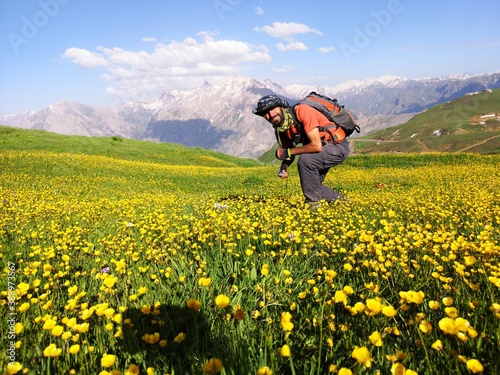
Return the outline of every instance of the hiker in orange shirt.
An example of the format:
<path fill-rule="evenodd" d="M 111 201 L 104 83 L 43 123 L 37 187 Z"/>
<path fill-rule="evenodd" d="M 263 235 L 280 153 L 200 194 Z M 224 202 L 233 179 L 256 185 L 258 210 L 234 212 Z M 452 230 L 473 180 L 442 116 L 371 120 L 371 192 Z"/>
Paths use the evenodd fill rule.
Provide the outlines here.
<path fill-rule="evenodd" d="M 314 206 L 321 200 L 332 202 L 345 199 L 343 194 L 323 185 L 326 175 L 331 168 L 343 162 L 349 156 L 349 144 L 341 127 L 332 132 L 319 131 L 321 127 L 333 124 L 321 112 L 306 104 L 299 104 L 293 107 L 285 100 L 273 94 L 262 97 L 259 101 L 253 113 L 266 119 L 275 129 L 276 137 L 282 148 L 276 151 L 276 158 L 282 161 L 277 175 L 282 178 L 288 178 L 287 168 L 294 162 L 295 156 L 300 155 L 297 165 L 299 174 L 302 191 L 308 204 Z M 297 124 L 297 123 L 302 124 L 303 132 Z"/>

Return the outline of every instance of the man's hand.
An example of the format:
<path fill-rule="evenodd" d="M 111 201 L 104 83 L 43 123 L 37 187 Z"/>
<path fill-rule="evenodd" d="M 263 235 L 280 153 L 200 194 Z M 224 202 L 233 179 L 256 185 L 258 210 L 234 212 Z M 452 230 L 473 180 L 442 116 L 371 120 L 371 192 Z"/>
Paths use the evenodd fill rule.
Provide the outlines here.
<path fill-rule="evenodd" d="M 280 149 L 276 151 L 275 155 L 277 159 L 281 160 L 285 160 L 291 158 L 290 149 Z"/>
<path fill-rule="evenodd" d="M 282 169 L 280 169 L 277 174 L 279 178 L 286 179 L 288 176 L 288 174 L 286 170 Z"/>

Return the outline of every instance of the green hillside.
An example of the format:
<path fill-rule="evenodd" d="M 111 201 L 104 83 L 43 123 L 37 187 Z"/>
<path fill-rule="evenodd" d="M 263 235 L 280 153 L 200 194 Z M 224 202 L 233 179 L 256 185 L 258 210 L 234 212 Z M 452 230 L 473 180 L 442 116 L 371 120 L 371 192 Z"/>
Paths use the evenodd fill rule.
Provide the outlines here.
<path fill-rule="evenodd" d="M 466 96 L 447 103 L 436 106 L 416 116 L 404 124 L 378 131 L 365 136 L 352 139 L 354 153 L 359 154 L 394 152 L 402 152 L 406 153 L 417 152 L 469 152 L 483 154 L 500 153 L 500 89 L 489 92 L 483 92 L 478 94 Z M 482 119 L 482 115 L 497 114 L 494 116 Z"/>
<path fill-rule="evenodd" d="M 191 148 L 171 143 L 158 143 L 121 138 L 117 136 L 111 137 L 91 137 L 62 135 L 39 130 L 29 130 L 0 126 L 0 150 L 33 151 L 44 151 L 105 156 L 115 158 L 132 161 L 146 161 L 160 164 L 177 165 L 188 165 L 210 167 L 252 167 L 261 165 L 257 160 L 234 157 L 202 148 Z"/>

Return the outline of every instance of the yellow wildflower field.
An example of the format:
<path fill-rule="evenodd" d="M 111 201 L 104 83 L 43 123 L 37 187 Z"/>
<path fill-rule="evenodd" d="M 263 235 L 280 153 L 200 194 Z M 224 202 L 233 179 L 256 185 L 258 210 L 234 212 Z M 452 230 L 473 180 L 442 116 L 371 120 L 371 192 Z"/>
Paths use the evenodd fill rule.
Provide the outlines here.
<path fill-rule="evenodd" d="M 0 372 L 10 374 L 410 374 L 500 373 L 500 183 L 499 156 L 426 156 L 416 155 L 356 157 L 331 171 L 326 183 L 343 191 L 349 200 L 311 210 L 303 202 L 295 169 L 287 182 L 277 179 L 275 167 L 266 166 L 249 168 L 176 166 L 77 154 L 11 151 L 0 154 L 0 255 L 2 262 L 0 309 L 2 318 Z"/>

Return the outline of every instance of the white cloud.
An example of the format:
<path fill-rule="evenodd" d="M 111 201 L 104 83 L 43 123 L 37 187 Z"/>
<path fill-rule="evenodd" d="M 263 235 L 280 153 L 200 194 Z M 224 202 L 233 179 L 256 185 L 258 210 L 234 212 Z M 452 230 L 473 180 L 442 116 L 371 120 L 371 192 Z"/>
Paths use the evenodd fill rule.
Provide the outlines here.
<path fill-rule="evenodd" d="M 284 38 L 299 34 L 303 34 L 312 33 L 320 36 L 324 35 L 320 31 L 313 29 L 308 26 L 304 24 L 295 23 L 291 22 L 290 23 L 274 22 L 271 27 L 267 25 L 260 28 L 256 27 L 254 30 L 259 32 L 263 32 L 267 33 L 270 37 Z"/>
<path fill-rule="evenodd" d="M 330 53 L 335 51 L 335 48 L 333 47 L 322 47 L 318 49 L 320 51 L 318 52 L 325 53 Z"/>
<path fill-rule="evenodd" d="M 256 7 L 255 10 L 256 14 L 258 15 L 262 15 L 264 14 L 264 10 L 260 7 Z"/>
<path fill-rule="evenodd" d="M 157 40 L 156 38 L 152 37 L 143 37 L 141 40 L 141 41 L 146 42 L 156 42 Z"/>
<path fill-rule="evenodd" d="M 276 68 L 272 69 L 277 73 L 287 73 L 293 70 L 293 67 L 290 65 L 283 65 L 283 66 Z"/>
<path fill-rule="evenodd" d="M 308 48 L 304 43 L 296 41 L 291 41 L 286 44 L 282 43 L 280 43 L 276 44 L 277 49 L 281 52 L 292 51 L 296 51 L 301 50 L 299 51 L 304 51 L 308 50 Z"/>
<path fill-rule="evenodd" d="M 100 54 L 83 49 L 77 48 L 68 48 L 61 57 L 71 60 L 74 63 L 88 69 L 99 67 L 103 67 L 108 65 L 108 61 Z"/>
<path fill-rule="evenodd" d="M 102 77 L 112 85 L 107 88 L 107 92 L 125 97 L 149 96 L 153 97 L 167 90 L 190 88 L 202 84 L 204 80 L 216 80 L 236 71 L 239 65 L 250 63 L 268 63 L 272 60 L 268 48 L 264 46 L 257 46 L 234 40 L 215 40 L 212 33 L 201 33 L 203 40 L 198 42 L 195 38 L 187 38 L 181 42 L 161 43 L 155 43 L 153 51 L 133 51 L 116 48 L 97 47 L 95 52 L 79 48 L 69 48 L 61 56 L 82 67 L 87 68 L 106 67 L 106 72 Z"/>

